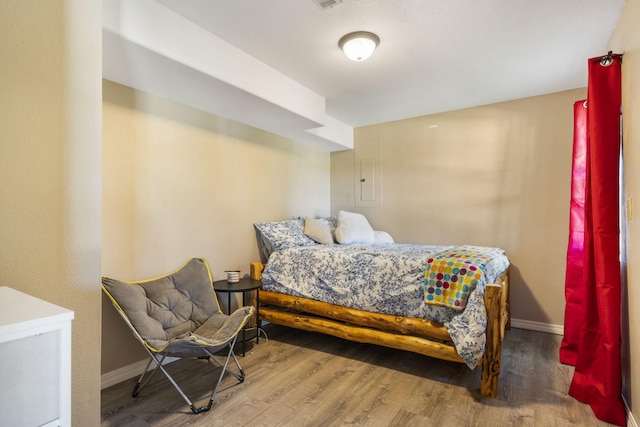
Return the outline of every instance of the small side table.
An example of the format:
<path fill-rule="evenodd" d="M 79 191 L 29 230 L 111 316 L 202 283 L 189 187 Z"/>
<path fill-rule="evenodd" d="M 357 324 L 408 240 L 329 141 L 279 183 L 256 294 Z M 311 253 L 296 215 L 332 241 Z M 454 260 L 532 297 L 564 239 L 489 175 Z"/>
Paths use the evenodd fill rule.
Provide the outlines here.
<path fill-rule="evenodd" d="M 234 293 L 242 292 L 242 305 L 245 306 L 247 305 L 246 297 L 248 293 L 255 290 L 256 291 L 255 310 L 255 317 L 256 321 L 255 326 L 247 325 L 243 329 L 240 336 L 242 343 L 242 356 L 245 357 L 246 342 L 256 337 L 256 344 L 259 343 L 259 334 L 261 327 L 259 313 L 259 291 L 262 285 L 261 281 L 248 278 L 242 278 L 239 282 L 233 283 L 228 283 L 226 279 L 213 282 L 215 292 L 227 293 L 228 299 L 227 303 L 228 311 L 227 315 L 231 313 L 231 295 Z"/>

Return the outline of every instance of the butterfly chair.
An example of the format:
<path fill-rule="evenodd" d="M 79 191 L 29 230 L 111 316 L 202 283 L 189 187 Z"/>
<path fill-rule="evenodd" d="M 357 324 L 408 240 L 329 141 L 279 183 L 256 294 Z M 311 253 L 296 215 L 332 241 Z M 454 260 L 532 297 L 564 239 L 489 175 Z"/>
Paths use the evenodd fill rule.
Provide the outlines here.
<path fill-rule="evenodd" d="M 228 316 L 222 313 L 214 290 L 212 277 L 208 263 L 203 259 L 193 258 L 175 272 L 156 278 L 132 282 L 126 282 L 107 277 L 102 277 L 102 289 L 150 356 L 150 360 L 136 384 L 132 394 L 135 398 L 159 368 L 182 396 L 194 414 L 207 411 L 211 408 L 216 394 L 225 374 L 229 373 L 242 383 L 245 375 L 233 350 L 238 334 L 252 315 L 254 310 L 252 306 L 241 307 Z M 163 362 L 167 356 L 179 358 L 202 358 L 222 368 L 221 372 L 207 405 L 197 409 L 163 366 Z M 228 365 L 232 358 L 239 373 L 233 372 Z M 214 355 L 224 349 L 228 350 L 225 356 Z M 151 363 L 156 363 L 156 369 L 148 373 Z"/>

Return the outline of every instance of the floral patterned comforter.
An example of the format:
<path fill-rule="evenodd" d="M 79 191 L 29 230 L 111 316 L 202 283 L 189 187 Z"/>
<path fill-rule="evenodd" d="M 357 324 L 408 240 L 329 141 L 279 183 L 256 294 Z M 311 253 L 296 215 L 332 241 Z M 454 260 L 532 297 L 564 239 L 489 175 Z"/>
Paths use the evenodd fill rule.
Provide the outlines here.
<path fill-rule="evenodd" d="M 464 312 L 425 303 L 423 283 L 427 260 L 438 252 L 455 248 L 451 246 L 430 246 L 403 244 L 387 245 L 317 245 L 296 247 L 279 250 L 271 254 L 262 276 L 264 290 L 302 297 L 363 310 L 407 317 L 424 318 L 444 324 L 451 336 L 458 353 L 472 370 L 477 365 L 484 351 L 487 318 L 484 303 L 484 291 L 486 283 L 494 283 L 499 276 L 510 264 L 503 250 L 497 250 L 498 255 L 491 259 L 487 264 L 482 278 L 470 296 Z"/>

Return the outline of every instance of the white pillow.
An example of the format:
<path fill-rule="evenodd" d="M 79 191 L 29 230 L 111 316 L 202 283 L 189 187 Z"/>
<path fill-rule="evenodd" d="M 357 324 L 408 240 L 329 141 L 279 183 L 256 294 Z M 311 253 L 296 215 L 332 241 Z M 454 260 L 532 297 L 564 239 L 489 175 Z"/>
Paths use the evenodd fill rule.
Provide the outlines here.
<path fill-rule="evenodd" d="M 335 232 L 337 242 L 342 244 L 361 243 L 373 243 L 375 239 L 375 234 L 373 229 L 368 222 L 366 218 L 362 214 L 343 211 L 339 211 L 338 216 L 338 225 Z"/>
<path fill-rule="evenodd" d="M 318 243 L 322 244 L 331 245 L 334 243 L 332 234 L 328 223 L 320 219 L 308 218 L 308 216 L 305 220 L 304 230 L 304 234 L 312 239 Z"/>
<path fill-rule="evenodd" d="M 384 231 L 374 231 L 374 244 L 393 244 L 394 240 L 390 234 Z"/>

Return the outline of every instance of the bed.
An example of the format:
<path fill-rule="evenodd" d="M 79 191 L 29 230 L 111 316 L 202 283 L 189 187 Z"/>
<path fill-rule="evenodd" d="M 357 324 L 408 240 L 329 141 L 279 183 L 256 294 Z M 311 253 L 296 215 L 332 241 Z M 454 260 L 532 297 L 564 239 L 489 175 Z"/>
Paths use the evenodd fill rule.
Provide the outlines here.
<path fill-rule="evenodd" d="M 260 320 L 299 329 L 328 334 L 353 341 L 380 345 L 465 364 L 472 369 L 479 365 L 482 369 L 480 391 L 483 396 L 493 397 L 497 395 L 502 340 L 509 325 L 509 260 L 502 249 L 473 246 L 442 246 L 398 244 L 386 233 L 373 230 L 361 214 L 340 211 L 337 217 L 321 218 L 295 218 L 291 220 L 255 224 L 257 238 L 264 269 L 261 273 L 263 287 L 260 293 Z"/>

